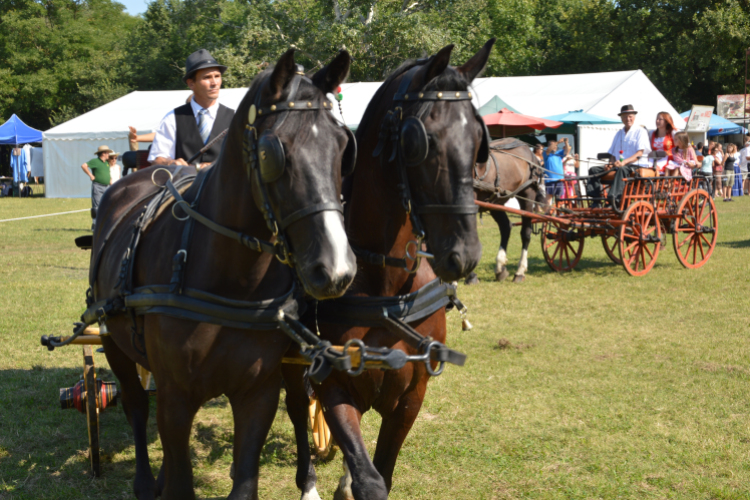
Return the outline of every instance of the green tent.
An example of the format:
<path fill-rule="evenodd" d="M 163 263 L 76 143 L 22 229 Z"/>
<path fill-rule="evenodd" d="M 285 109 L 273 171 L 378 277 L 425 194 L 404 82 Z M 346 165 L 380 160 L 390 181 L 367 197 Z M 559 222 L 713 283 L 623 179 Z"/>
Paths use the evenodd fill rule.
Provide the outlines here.
<path fill-rule="evenodd" d="M 501 109 L 505 108 L 515 113 L 522 113 L 511 106 L 497 96 L 494 96 L 491 100 L 479 108 L 478 113 L 479 111 L 480 116 L 485 116 L 490 114 L 499 112 Z"/>

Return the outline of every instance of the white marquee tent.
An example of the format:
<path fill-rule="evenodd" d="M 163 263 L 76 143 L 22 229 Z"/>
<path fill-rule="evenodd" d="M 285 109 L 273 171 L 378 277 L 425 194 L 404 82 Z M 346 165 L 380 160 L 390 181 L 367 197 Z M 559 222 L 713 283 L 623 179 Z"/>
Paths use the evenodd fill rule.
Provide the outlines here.
<path fill-rule="evenodd" d="M 678 127 L 685 122 L 641 70 L 630 71 L 584 74 L 514 77 L 480 78 L 474 81 L 474 103 L 478 108 L 497 95 L 522 113 L 542 117 L 579 110 L 589 113 L 616 118 L 622 104 L 632 104 L 638 112 L 636 124 L 653 128 L 656 114 L 661 111 L 669 112 Z M 184 103 L 191 91 L 170 91 L 134 92 L 45 132 L 43 141 L 47 191 L 48 197 L 89 197 L 90 183 L 79 167 L 82 163 L 89 160 L 98 146 L 104 144 L 119 152 L 128 150 L 127 133 L 129 124 L 135 127 L 140 134 L 153 131 L 168 111 Z M 334 105 L 334 116 L 353 128 L 358 125 L 371 98 L 380 85 L 379 81 L 342 84 L 341 114 L 338 105 Z M 598 152 L 607 150 L 619 125 L 579 126 L 579 150 L 582 159 L 596 156 Z M 247 89 L 222 89 L 220 103 L 236 110 Z"/>

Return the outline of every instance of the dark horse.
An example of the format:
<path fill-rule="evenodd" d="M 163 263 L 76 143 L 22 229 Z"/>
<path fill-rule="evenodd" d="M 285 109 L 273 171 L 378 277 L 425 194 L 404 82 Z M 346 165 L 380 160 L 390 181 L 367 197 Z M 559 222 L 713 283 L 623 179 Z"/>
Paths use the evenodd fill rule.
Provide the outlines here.
<path fill-rule="evenodd" d="M 538 160 L 525 143 L 513 138 L 506 138 L 494 141 L 490 145 L 490 156 L 487 162 L 476 165 L 474 175 L 475 192 L 478 200 L 495 204 L 505 205 L 511 198 L 516 197 L 522 211 L 534 212 L 535 206 L 543 206 L 545 199 L 542 172 Z M 507 249 L 512 227 L 508 215 L 502 211 L 494 210 L 489 213 L 498 225 L 501 236 L 500 246 L 496 257 L 495 276 L 497 281 L 504 281 L 509 275 L 507 268 Z M 523 282 L 528 268 L 527 255 L 532 232 L 532 220 L 528 217 L 522 217 L 522 253 L 518 269 L 513 280 L 514 284 Z M 466 279 L 466 285 L 478 282 L 477 274 L 473 273 Z"/>
<path fill-rule="evenodd" d="M 371 298 L 375 300 L 415 292 L 438 277 L 450 282 L 465 276 L 476 266 L 481 254 L 473 205 L 472 169 L 483 143 L 485 129 L 470 101 L 469 85 L 486 64 L 495 39 L 491 40 L 462 67 L 449 67 L 451 44 L 427 60 L 406 62 L 385 80 L 370 102 L 356 133 L 360 152 L 354 174 L 345 181 L 347 234 L 358 258 L 358 274 L 345 298 Z M 382 500 L 388 496 L 399 451 L 420 410 L 430 376 L 424 363 L 414 363 L 397 370 L 367 370 L 356 378 L 337 371 L 313 388 L 320 400 L 333 437 L 343 451 L 346 471 L 333 498 L 337 499 Z M 287 390 L 287 409 L 293 422 L 298 449 L 297 484 L 304 500 L 318 499 L 307 434 L 308 397 L 303 379 L 303 368 L 290 364 L 283 367 Z M 338 346 L 351 339 L 360 339 L 370 346 L 396 348 L 413 355 L 419 351 L 383 327 L 341 325 L 321 319 L 320 336 Z M 402 261 L 406 253 L 415 254 L 419 238 L 415 239 L 414 214 L 418 225 L 424 225 L 426 249 L 435 255 L 431 266 L 424 261 L 413 275 L 407 268 L 378 265 L 361 255 L 374 255 Z M 361 416 L 373 408 L 383 417 L 374 457 L 371 461 L 360 431 Z M 420 334 L 444 343 L 446 338 L 445 307 L 440 307 L 436 312 L 411 324 Z M 397 124 L 404 123 L 400 143 L 384 132 L 395 108 Z M 393 160 L 396 155 L 411 156 L 415 149 L 420 162 L 407 165 Z M 336 300 L 318 305 L 327 308 L 336 316 Z M 412 120 L 422 119 L 424 135 L 409 135 L 422 126 Z M 411 189 L 412 202 L 404 203 L 403 192 Z M 404 150 L 388 159 L 396 143 Z M 420 102 L 420 96 L 434 96 L 432 101 Z M 423 139 L 424 151 L 419 151 L 418 139 Z"/>
<path fill-rule="evenodd" d="M 264 217 L 276 213 L 278 237 L 287 240 L 298 277 L 311 297 L 323 299 L 342 295 L 355 277 L 355 258 L 347 242 L 342 215 L 330 206 L 340 207 L 341 165 L 350 135 L 332 119 L 326 94 L 339 86 L 349 71 L 350 57 L 345 51 L 309 79 L 303 76 L 290 49 L 274 66 L 257 76 L 234 116 L 219 159 L 212 167 L 203 170 L 183 195 L 206 218 L 227 228 L 269 241 L 274 238 Z M 280 362 L 291 340 L 278 329 L 244 329 L 160 313 L 130 314 L 109 317 L 105 324 L 111 334 L 103 339 L 106 356 L 121 384 L 124 409 L 134 434 L 136 454 L 135 495 L 142 500 L 160 495 L 167 500 L 194 498 L 189 440 L 193 418 L 203 403 L 222 394 L 228 396 L 234 416 L 234 484 L 229 499 L 257 499 L 260 454 L 277 409 L 281 381 Z M 184 258 L 184 289 L 219 296 L 223 306 L 282 297 L 294 287 L 295 273 L 271 253 L 259 253 L 196 222 Z M 96 227 L 92 257 L 103 251 L 98 275 L 92 260 L 93 299 L 115 297 L 123 253 L 130 240 L 135 216 L 143 204 L 133 207 L 132 201 L 150 188 L 153 175 L 165 177 L 165 173 L 151 167 L 128 176 L 111 188 L 103 198 Z M 133 287 L 169 284 L 177 265 L 186 223 L 175 219 L 184 215 L 179 205 L 168 207 L 142 234 L 133 263 Z M 140 388 L 135 361 L 153 372 L 157 386 L 157 421 L 165 456 L 158 482 L 151 473 L 147 451 L 146 426 L 149 405 L 147 393 Z M 256 135 L 254 145 L 275 143 L 277 148 L 276 178 L 266 178 L 262 153 L 259 174 L 246 160 L 254 126 Z"/>

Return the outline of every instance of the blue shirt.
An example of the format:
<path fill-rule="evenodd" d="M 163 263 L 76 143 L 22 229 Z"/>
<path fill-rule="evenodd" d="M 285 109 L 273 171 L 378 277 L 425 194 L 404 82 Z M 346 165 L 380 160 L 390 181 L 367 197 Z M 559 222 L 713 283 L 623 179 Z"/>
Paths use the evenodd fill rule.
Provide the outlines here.
<path fill-rule="evenodd" d="M 562 161 L 565 149 L 564 150 L 564 145 L 557 151 L 548 155 L 546 149 L 543 154 L 544 159 L 545 179 L 546 181 L 553 182 L 561 180 L 564 178 L 564 173 Z"/>

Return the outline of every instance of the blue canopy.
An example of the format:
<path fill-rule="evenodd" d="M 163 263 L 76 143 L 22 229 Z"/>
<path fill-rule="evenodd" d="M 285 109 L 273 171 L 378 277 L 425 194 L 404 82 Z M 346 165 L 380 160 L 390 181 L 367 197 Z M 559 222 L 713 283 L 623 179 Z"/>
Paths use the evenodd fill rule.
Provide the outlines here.
<path fill-rule="evenodd" d="M 618 124 L 622 121 L 619 119 L 609 118 L 593 114 L 583 112 L 582 110 L 578 110 L 556 115 L 544 117 L 545 119 L 563 122 L 563 125 L 557 129 L 545 129 L 541 133 L 560 134 L 575 134 L 578 125 Z"/>
<path fill-rule="evenodd" d="M 708 137 L 712 137 L 720 135 L 747 134 L 747 129 L 726 119 L 715 114 L 712 114 L 709 126 Z M 685 119 L 689 118 L 690 111 L 685 111 L 679 115 Z"/>
<path fill-rule="evenodd" d="M 17 115 L 13 114 L 9 120 L 0 126 L 0 144 L 4 144 L 17 145 L 36 142 L 42 142 L 42 132 L 26 125 Z"/>

